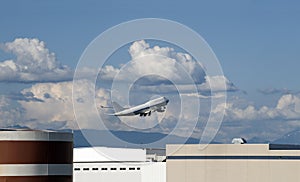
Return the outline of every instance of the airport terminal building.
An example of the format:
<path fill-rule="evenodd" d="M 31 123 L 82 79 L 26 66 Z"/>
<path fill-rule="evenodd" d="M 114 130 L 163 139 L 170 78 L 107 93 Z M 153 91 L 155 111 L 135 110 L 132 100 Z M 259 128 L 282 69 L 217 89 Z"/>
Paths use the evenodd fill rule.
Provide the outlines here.
<path fill-rule="evenodd" d="M 183 145 L 179 148 L 178 145 L 167 145 L 166 151 L 167 159 L 166 164 L 167 182 L 250 182 L 284 182 L 282 181 L 295 182 L 300 181 L 300 146 L 290 145 L 262 144 L 210 144 L 205 147 L 202 145 L 192 144 L 194 145 Z"/>

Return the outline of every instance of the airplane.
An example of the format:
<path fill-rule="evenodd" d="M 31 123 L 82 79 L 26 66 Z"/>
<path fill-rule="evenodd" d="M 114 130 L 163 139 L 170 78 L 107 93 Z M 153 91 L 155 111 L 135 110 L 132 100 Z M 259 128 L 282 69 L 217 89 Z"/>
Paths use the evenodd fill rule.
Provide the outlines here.
<path fill-rule="evenodd" d="M 166 106 L 170 100 L 165 97 L 158 97 L 160 98 L 150 100 L 143 104 L 129 108 L 124 108 L 121 106 L 116 102 L 112 102 L 112 104 L 116 112 L 112 114 L 108 114 L 110 115 L 117 116 L 132 116 L 137 115 L 146 117 L 152 115 L 150 114 L 156 111 L 159 112 L 163 112 L 166 110 Z"/>

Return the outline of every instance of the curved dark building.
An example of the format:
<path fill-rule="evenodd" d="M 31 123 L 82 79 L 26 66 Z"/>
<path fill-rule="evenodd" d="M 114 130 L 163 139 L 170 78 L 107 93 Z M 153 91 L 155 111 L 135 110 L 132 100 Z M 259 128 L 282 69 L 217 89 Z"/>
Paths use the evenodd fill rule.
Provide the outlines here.
<path fill-rule="evenodd" d="M 0 131 L 0 182 L 52 182 L 72 182 L 73 154 L 73 134 L 71 133 L 33 130 L 20 130 L 6 129 Z"/>

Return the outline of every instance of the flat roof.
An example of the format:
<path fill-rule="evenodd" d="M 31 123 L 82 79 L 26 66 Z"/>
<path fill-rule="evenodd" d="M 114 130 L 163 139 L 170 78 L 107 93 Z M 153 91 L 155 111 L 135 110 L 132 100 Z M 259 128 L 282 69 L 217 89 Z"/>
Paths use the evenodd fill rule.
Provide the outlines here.
<path fill-rule="evenodd" d="M 273 144 L 210 144 L 206 145 L 200 144 L 195 144 L 175 145 L 167 145 L 166 155 L 169 156 L 213 156 L 211 157 L 218 156 L 216 157 L 223 156 L 238 156 L 234 158 L 238 158 L 241 156 L 254 156 L 253 158 L 261 156 L 265 157 L 266 156 L 273 156 L 276 158 L 282 156 L 289 156 L 286 158 L 294 158 L 290 156 L 297 156 L 297 160 L 300 156 L 300 145 L 295 145 Z"/>

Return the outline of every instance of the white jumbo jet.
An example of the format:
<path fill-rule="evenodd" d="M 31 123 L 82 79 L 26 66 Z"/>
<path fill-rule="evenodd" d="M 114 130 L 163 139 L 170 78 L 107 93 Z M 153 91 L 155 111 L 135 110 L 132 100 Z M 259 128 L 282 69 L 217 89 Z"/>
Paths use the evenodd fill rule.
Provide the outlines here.
<path fill-rule="evenodd" d="M 156 99 L 150 100 L 147 102 L 143 104 L 129 108 L 124 108 L 117 103 L 116 102 L 112 102 L 114 108 L 116 112 L 109 115 L 120 116 L 131 116 L 138 115 L 146 117 L 144 116 L 150 116 L 152 112 L 156 112 L 154 111 L 160 112 L 164 112 L 166 109 L 166 105 L 167 105 L 169 101 L 168 99 L 164 97 L 161 97 Z"/>

